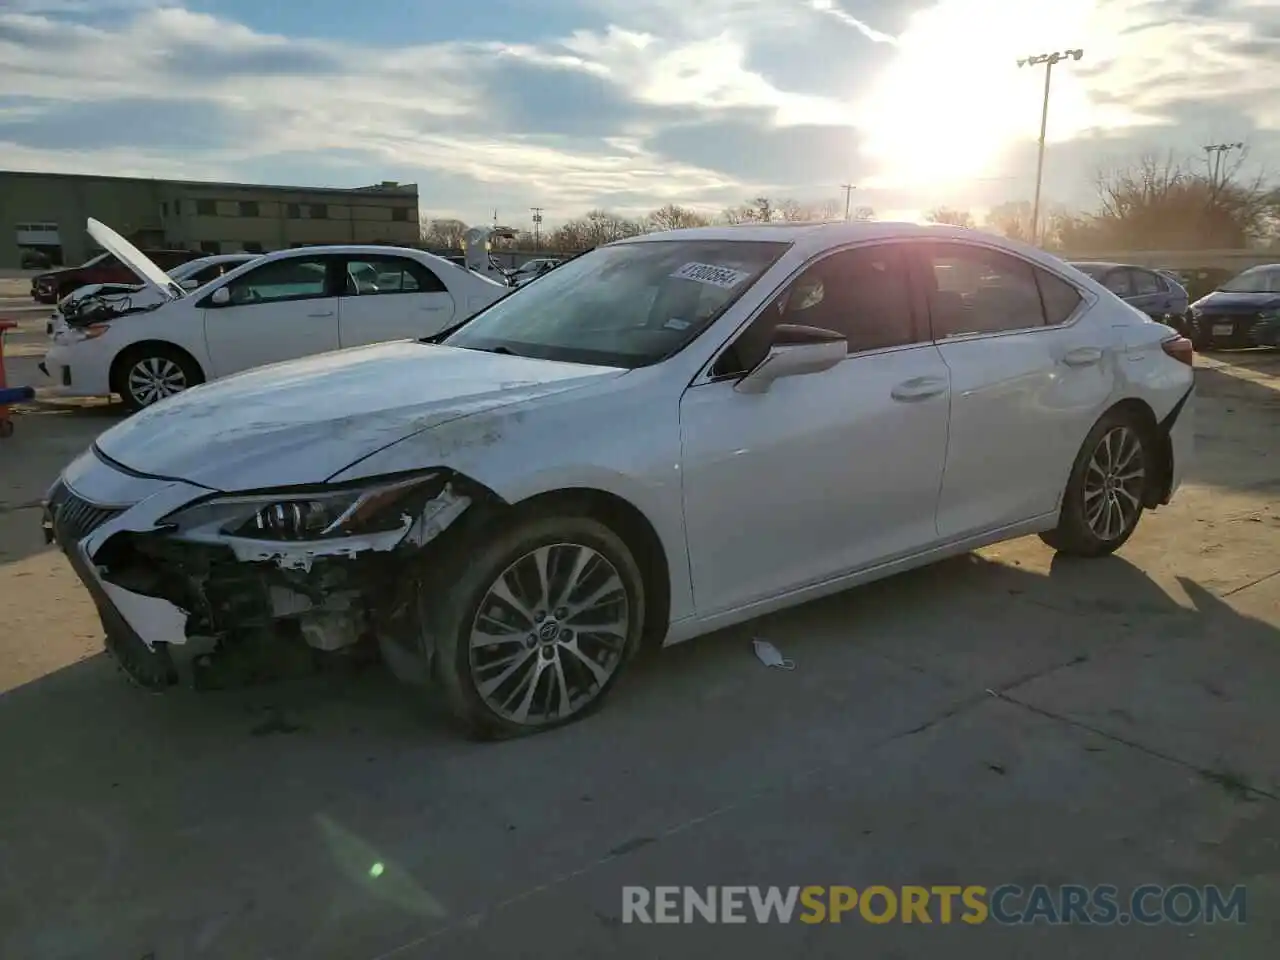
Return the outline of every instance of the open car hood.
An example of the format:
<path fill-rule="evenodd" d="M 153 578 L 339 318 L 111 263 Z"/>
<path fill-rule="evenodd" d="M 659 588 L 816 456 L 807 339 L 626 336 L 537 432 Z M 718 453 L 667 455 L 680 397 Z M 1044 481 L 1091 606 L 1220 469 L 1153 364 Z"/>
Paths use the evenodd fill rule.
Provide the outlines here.
<path fill-rule="evenodd" d="M 87 220 L 87 230 L 91 237 L 102 247 L 131 269 L 143 281 L 144 285 L 153 289 L 168 300 L 176 300 L 185 296 L 181 286 L 131 243 L 109 227 L 93 218 Z"/>

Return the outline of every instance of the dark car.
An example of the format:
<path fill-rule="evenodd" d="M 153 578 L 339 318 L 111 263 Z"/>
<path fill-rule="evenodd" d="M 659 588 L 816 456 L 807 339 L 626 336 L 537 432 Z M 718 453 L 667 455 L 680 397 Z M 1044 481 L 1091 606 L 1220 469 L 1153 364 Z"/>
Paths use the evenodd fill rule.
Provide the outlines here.
<path fill-rule="evenodd" d="M 1269 264 L 1250 268 L 1224 283 L 1216 290 L 1192 304 L 1189 310 L 1190 336 L 1197 348 L 1230 347 L 1280 346 L 1280 264 Z"/>
<path fill-rule="evenodd" d="M 36 275 L 31 282 L 31 296 L 38 303 L 54 304 L 77 288 L 90 284 L 136 283 L 140 280 L 127 266 L 110 254 L 103 252 L 79 266 L 60 269 Z M 184 250 L 153 250 L 142 252 L 162 269 L 167 270 L 202 255 L 196 252 Z"/>
<path fill-rule="evenodd" d="M 1186 289 L 1172 276 L 1164 272 L 1137 266 L 1105 262 L 1075 262 L 1071 264 L 1156 321 L 1169 324 L 1182 333 L 1190 300 Z"/>

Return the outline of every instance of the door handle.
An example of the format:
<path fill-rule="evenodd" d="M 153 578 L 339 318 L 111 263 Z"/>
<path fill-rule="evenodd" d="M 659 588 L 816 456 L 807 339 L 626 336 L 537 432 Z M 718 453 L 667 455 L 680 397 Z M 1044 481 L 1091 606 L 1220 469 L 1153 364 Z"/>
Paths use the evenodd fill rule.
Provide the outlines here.
<path fill-rule="evenodd" d="M 1103 351 L 1096 347 L 1080 347 L 1067 352 L 1061 359 L 1064 364 L 1074 367 L 1082 367 L 1097 363 L 1102 359 Z"/>
<path fill-rule="evenodd" d="M 895 400 L 905 402 L 912 402 L 930 398 L 945 393 L 949 386 L 945 379 L 934 377 L 920 377 L 910 379 L 895 386 L 891 391 L 891 397 Z"/>
<path fill-rule="evenodd" d="M 419 308 L 422 312 L 439 312 L 445 309 L 443 306 L 423 306 Z"/>
<path fill-rule="evenodd" d="M 317 312 L 306 314 L 310 318 L 324 318 L 334 316 L 333 311 L 329 311 L 327 312 Z"/>

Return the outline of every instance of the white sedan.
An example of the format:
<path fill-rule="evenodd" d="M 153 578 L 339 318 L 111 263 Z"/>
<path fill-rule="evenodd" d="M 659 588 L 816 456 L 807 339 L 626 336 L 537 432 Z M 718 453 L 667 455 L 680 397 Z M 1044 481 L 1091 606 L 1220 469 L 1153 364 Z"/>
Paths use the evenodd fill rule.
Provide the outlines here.
<path fill-rule="evenodd" d="M 418 250 L 381 246 L 335 246 L 292 249 L 258 256 L 191 292 L 114 231 L 91 218 L 88 229 L 98 243 L 132 268 L 148 289 L 139 297 L 80 298 L 78 316 L 67 310 L 52 324 L 52 343 L 42 364 L 57 394 L 73 396 L 120 395 L 127 407 L 138 410 L 203 382 L 262 365 L 379 341 L 430 336 L 509 293 L 509 288 Z"/>
<path fill-rule="evenodd" d="M 407 341 L 344 351 L 240 375 L 175 397 L 110 429 L 64 472 L 47 499 L 46 534 L 62 546 L 98 604 L 109 648 L 137 681 L 157 689 L 236 657 L 265 638 L 296 636 L 325 651 L 374 642 L 398 677 L 435 682 L 452 710 L 473 729 L 502 736 L 544 729 L 580 717 L 603 699 L 641 644 L 676 642 L 990 543 L 1034 533 L 1061 552 L 1096 558 L 1125 544 L 1145 511 L 1170 501 L 1192 454 L 1193 355 L 1188 341 L 1130 307 L 1088 277 L 1040 250 L 965 229 L 873 223 L 702 228 L 641 237 L 594 249 L 427 343 Z"/>

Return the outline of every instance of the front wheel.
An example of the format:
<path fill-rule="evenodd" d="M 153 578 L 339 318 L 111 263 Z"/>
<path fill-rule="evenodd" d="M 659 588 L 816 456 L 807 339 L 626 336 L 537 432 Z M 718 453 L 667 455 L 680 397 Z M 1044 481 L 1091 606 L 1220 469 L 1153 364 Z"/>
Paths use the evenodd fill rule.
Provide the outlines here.
<path fill-rule="evenodd" d="M 438 676 L 453 713 L 474 733 L 486 737 L 509 737 L 555 727 L 584 716 L 600 704 L 639 645 L 644 626 L 645 595 L 642 574 L 629 548 L 611 529 L 589 516 L 567 515 L 524 519 L 501 533 L 491 534 L 470 552 L 465 572 L 454 581 L 446 596 L 424 597 L 437 640 Z"/>
<path fill-rule="evenodd" d="M 1058 527 L 1040 536 L 1044 542 L 1063 554 L 1090 557 L 1107 556 L 1124 544 L 1133 533 L 1142 515 L 1149 472 L 1153 465 L 1148 429 L 1131 413 L 1121 410 L 1108 413 L 1091 430 L 1077 456 L 1066 487 Z"/>
<path fill-rule="evenodd" d="M 203 373 L 193 359 L 178 349 L 161 343 L 131 348 L 115 363 L 113 389 L 121 396 L 127 410 L 136 411 L 197 385 L 204 381 Z"/>

